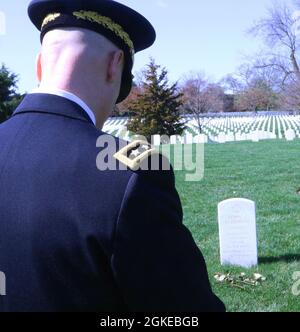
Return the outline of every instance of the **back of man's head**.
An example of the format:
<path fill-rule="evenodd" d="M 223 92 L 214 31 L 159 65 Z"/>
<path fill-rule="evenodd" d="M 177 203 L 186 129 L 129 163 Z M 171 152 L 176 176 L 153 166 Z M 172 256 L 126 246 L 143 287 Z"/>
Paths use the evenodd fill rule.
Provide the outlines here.
<path fill-rule="evenodd" d="M 99 34 L 90 30 L 74 28 L 66 28 L 52 30 L 45 35 L 43 39 L 42 48 L 37 63 L 37 75 L 41 85 L 47 87 L 63 89 L 74 93 L 85 100 L 94 111 L 100 112 L 106 116 L 108 112 L 112 110 L 119 93 L 122 75 L 123 65 L 123 52 L 116 46 L 106 38 Z"/>

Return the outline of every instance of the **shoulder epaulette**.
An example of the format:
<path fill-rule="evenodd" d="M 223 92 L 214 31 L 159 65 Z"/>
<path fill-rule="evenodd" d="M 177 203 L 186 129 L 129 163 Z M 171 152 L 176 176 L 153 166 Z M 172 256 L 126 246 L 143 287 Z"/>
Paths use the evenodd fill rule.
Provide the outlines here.
<path fill-rule="evenodd" d="M 153 147 L 148 142 L 140 140 L 137 140 L 133 142 L 124 147 L 116 153 L 114 154 L 114 158 L 118 160 L 128 167 L 132 170 L 136 170 L 140 168 L 141 163 L 150 156 L 155 153 L 159 152 Z"/>

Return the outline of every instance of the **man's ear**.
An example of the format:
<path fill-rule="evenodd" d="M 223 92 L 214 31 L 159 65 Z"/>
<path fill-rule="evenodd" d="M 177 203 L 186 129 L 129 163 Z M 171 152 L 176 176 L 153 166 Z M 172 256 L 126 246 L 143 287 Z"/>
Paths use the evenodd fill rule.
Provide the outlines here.
<path fill-rule="evenodd" d="M 42 71 L 41 58 L 41 56 L 42 58 L 41 53 L 39 53 L 36 58 L 36 75 L 39 82 L 41 82 L 42 78 Z"/>
<path fill-rule="evenodd" d="M 120 74 L 122 72 L 121 68 L 122 69 L 124 61 L 124 53 L 122 50 L 118 50 L 118 51 L 111 53 L 110 59 L 108 67 L 107 76 L 107 80 L 109 83 L 113 83 L 115 80 L 119 78 Z"/>

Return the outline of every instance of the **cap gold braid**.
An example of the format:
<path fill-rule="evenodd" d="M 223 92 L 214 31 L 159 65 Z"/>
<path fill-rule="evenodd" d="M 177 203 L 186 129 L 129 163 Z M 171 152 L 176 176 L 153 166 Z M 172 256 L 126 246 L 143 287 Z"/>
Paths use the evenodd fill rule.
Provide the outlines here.
<path fill-rule="evenodd" d="M 41 29 L 50 22 L 55 20 L 56 19 L 62 15 L 59 13 L 53 13 L 48 15 L 47 15 L 45 19 L 44 19 L 42 24 Z"/>
<path fill-rule="evenodd" d="M 96 23 L 102 26 L 111 31 L 123 41 L 129 48 L 132 56 L 135 52 L 134 45 L 129 35 L 122 27 L 122 26 L 116 23 L 111 19 L 109 17 L 103 16 L 96 12 L 90 11 L 86 11 L 82 10 L 73 12 L 73 16 L 79 19 L 92 22 L 92 23 Z M 52 13 L 47 15 L 43 21 L 41 28 L 42 28 L 50 22 L 55 20 L 62 15 L 59 13 Z"/>

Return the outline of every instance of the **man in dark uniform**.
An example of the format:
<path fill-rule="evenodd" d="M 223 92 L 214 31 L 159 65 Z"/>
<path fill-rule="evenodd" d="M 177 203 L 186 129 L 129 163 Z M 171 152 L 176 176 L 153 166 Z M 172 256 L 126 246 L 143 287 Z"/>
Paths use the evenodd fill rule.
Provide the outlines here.
<path fill-rule="evenodd" d="M 37 60 L 37 75 L 40 82 L 39 88 L 25 98 L 10 120 L 0 126 L 0 269 L 6 275 L 6 296 L 0 296 L 0 311 L 171 311 L 175 312 L 224 311 L 224 305 L 212 292 L 208 278 L 205 262 L 190 233 L 182 223 L 182 207 L 176 190 L 173 171 L 143 171 L 136 168 L 141 162 L 134 142 L 117 153 L 108 147 L 97 148 L 95 143 L 105 135 L 100 129 L 116 103 L 125 99 L 131 89 L 133 54 L 152 45 L 155 39 L 154 29 L 144 17 L 127 7 L 111 0 L 35 0 L 30 3 L 28 12 L 33 23 L 41 32 L 42 49 Z M 116 169 L 100 171 L 96 164 L 100 152 L 108 148 L 110 157 L 118 161 Z M 118 147 L 125 145 L 116 138 L 112 138 Z M 143 149 L 144 159 L 153 150 Z M 127 158 L 131 149 L 135 158 Z"/>

